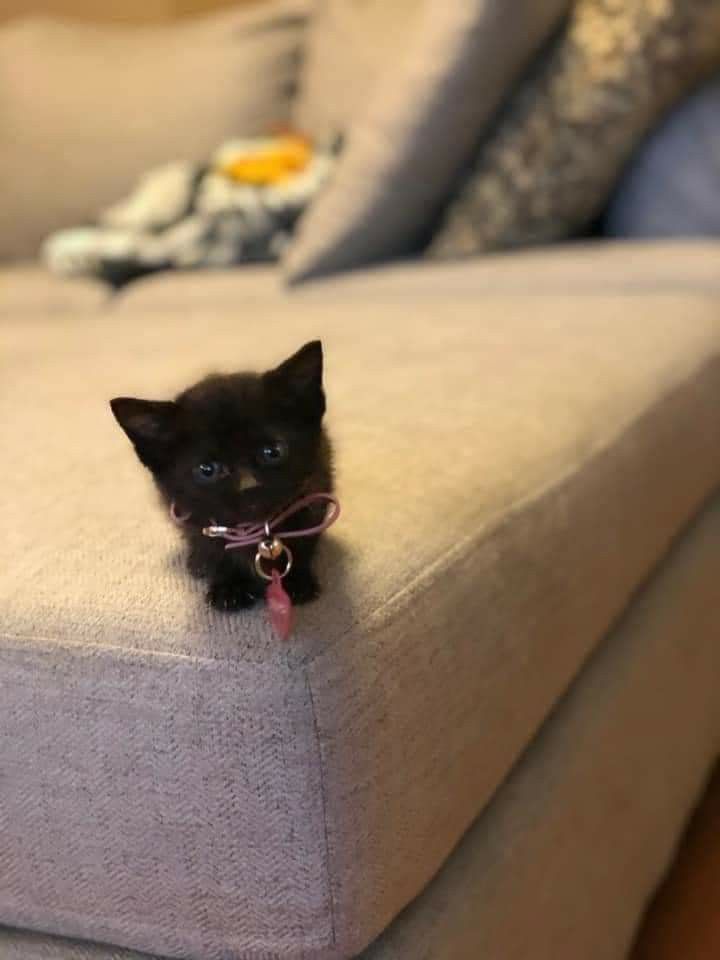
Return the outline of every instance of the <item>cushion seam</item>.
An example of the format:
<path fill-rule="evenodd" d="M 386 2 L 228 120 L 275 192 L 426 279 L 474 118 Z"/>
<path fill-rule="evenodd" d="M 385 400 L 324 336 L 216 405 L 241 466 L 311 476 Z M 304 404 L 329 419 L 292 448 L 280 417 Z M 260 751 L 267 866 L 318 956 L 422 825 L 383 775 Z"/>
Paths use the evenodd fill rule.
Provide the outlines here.
<path fill-rule="evenodd" d="M 304 673 L 312 722 L 313 734 L 316 746 L 320 782 L 321 804 L 325 851 L 324 849 L 328 899 L 331 929 L 331 942 L 333 947 L 337 944 L 335 895 L 332 875 L 327 810 L 327 792 L 325 778 L 325 767 L 314 698 L 308 670 L 304 667 Z"/>

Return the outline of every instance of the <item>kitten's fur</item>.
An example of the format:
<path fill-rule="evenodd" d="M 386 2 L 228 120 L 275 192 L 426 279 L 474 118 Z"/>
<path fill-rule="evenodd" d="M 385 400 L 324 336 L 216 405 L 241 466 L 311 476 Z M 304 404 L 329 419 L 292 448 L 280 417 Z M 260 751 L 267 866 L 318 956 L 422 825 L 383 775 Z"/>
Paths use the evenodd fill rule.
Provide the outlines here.
<path fill-rule="evenodd" d="M 140 461 L 150 470 L 167 506 L 174 503 L 178 512 L 192 514 L 182 527 L 188 546 L 188 566 L 193 574 L 209 580 L 208 602 L 222 611 L 248 607 L 265 594 L 266 583 L 254 571 L 255 547 L 225 551 L 225 540 L 205 537 L 201 528 L 212 523 L 229 526 L 250 521 L 264 521 L 301 496 L 315 492 L 332 491 L 331 449 L 321 421 L 326 408 L 322 379 L 323 360 L 321 343 L 313 340 L 278 367 L 263 374 L 247 373 L 210 376 L 181 393 L 173 402 L 117 398 L 111 401 L 112 412 L 133 444 Z M 319 590 L 311 565 L 317 537 L 292 539 L 293 566 L 282 584 L 295 604 L 315 600 Z M 284 523 L 285 529 L 306 527 L 319 523 L 324 513 L 323 504 L 308 507 Z M 212 468 L 218 475 L 209 480 L 205 474 Z"/>

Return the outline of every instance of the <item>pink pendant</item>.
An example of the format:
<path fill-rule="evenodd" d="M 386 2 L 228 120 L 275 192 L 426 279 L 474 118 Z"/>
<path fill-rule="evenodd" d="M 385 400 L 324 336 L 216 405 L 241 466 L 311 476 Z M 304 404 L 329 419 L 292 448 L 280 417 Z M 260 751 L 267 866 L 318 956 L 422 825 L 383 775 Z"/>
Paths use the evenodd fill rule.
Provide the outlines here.
<path fill-rule="evenodd" d="M 293 611 L 292 602 L 282 585 L 282 580 L 277 570 L 272 570 L 272 581 L 267 588 L 265 596 L 268 618 L 275 632 L 281 640 L 287 640 L 292 632 L 293 622 Z"/>

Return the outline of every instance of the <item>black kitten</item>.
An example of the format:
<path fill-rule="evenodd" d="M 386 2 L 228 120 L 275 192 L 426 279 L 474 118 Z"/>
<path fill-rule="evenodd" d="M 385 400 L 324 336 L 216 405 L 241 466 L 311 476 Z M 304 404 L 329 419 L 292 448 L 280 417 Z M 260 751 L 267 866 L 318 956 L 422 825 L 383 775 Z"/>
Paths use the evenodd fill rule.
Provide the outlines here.
<path fill-rule="evenodd" d="M 120 398 L 110 401 L 113 413 L 133 444 L 140 461 L 150 470 L 168 508 L 173 504 L 177 513 L 190 515 L 181 526 L 189 546 L 188 565 L 192 573 L 209 581 L 208 601 L 219 610 L 235 610 L 249 606 L 264 595 L 266 584 L 254 570 L 255 547 L 225 551 L 224 541 L 203 536 L 202 528 L 211 524 L 233 526 L 239 523 L 265 521 L 302 495 L 332 491 L 331 447 L 321 423 L 325 408 L 322 374 L 322 343 L 313 340 L 278 367 L 264 374 L 244 373 L 210 376 L 181 393 L 173 402 Z M 315 599 L 320 591 L 311 567 L 317 537 L 293 539 L 293 566 L 282 585 L 297 605 Z M 285 529 L 313 526 L 321 521 L 326 507 L 313 503 L 286 522 Z"/>

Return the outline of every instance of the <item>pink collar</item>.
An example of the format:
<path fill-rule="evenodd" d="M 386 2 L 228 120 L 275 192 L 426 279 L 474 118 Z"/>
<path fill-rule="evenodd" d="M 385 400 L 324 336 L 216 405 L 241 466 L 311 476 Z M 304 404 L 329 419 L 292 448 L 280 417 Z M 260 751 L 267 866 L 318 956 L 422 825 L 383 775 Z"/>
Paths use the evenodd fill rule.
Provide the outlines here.
<path fill-rule="evenodd" d="M 241 548 L 258 544 L 273 532 L 280 540 L 317 535 L 330 527 L 340 516 L 340 503 L 334 495 L 327 493 L 314 493 L 299 499 L 268 521 L 260 523 L 243 523 L 232 527 L 213 525 L 203 528 L 203 535 L 213 538 L 221 538 L 226 540 L 225 549 L 229 550 Z M 279 531 L 279 525 L 300 511 L 313 504 L 324 502 L 330 507 L 321 522 L 313 526 L 297 530 Z M 179 514 L 173 501 L 170 507 L 170 515 L 174 522 L 181 524 L 189 520 L 191 513 Z"/>

